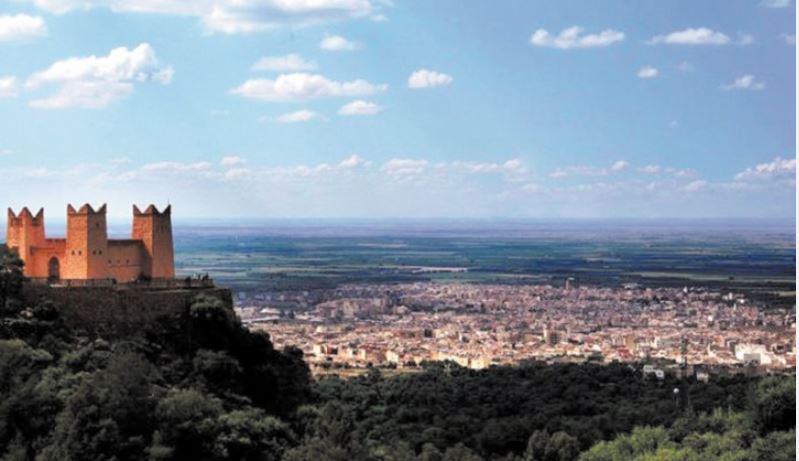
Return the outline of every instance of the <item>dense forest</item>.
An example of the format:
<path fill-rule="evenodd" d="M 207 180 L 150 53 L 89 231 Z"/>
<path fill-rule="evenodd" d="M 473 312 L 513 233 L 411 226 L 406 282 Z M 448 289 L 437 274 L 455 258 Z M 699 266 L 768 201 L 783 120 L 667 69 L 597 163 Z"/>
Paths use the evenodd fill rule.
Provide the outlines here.
<path fill-rule="evenodd" d="M 707 384 L 669 378 L 663 382 L 645 379 L 632 367 L 624 364 L 544 365 L 539 363 L 474 371 L 449 363 L 424 363 L 421 372 L 385 378 L 377 368 L 358 378 L 313 380 L 298 349 L 274 350 L 267 334 L 249 332 L 220 300 L 199 295 L 185 313 L 145 327 L 136 336 L 95 338 L 77 334 L 62 323 L 57 310 L 45 299 L 31 306 L 21 302 L 24 287 L 20 261 L 17 256 L 0 245 L 0 460 L 387 460 L 537 460 L 772 460 L 795 459 L 795 382 L 793 376 L 752 379 L 741 376 L 716 379 Z M 682 388 L 682 398 L 674 399 L 674 387 Z"/>

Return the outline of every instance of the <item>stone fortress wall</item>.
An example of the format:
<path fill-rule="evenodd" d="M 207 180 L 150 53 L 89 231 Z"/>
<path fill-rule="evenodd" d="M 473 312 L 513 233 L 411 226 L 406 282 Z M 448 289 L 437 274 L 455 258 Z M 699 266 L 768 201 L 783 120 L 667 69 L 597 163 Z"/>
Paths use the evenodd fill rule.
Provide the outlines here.
<path fill-rule="evenodd" d="M 98 287 L 53 287 L 43 284 L 34 284 L 30 283 L 25 285 L 24 294 L 26 305 L 36 305 L 46 299 L 52 301 L 67 326 L 93 334 L 110 334 L 121 335 L 134 334 L 142 330 L 142 327 L 156 322 L 160 319 L 177 316 L 187 311 L 195 297 L 202 294 L 219 298 L 232 312 L 233 306 L 232 294 L 229 289 L 212 287 L 200 288 L 156 289 L 118 286 Z"/>
<path fill-rule="evenodd" d="M 88 203 L 77 209 L 68 204 L 67 211 L 66 239 L 46 239 L 43 208 L 34 216 L 26 206 L 18 214 L 8 209 L 6 244 L 16 250 L 25 263 L 24 274 L 31 278 L 58 280 L 112 279 L 119 283 L 128 283 L 142 278 L 153 279 L 163 279 L 174 278 L 174 256 L 170 205 L 160 212 L 152 204 L 142 211 L 134 204 L 131 239 L 107 239 L 106 204 L 95 210 Z"/>

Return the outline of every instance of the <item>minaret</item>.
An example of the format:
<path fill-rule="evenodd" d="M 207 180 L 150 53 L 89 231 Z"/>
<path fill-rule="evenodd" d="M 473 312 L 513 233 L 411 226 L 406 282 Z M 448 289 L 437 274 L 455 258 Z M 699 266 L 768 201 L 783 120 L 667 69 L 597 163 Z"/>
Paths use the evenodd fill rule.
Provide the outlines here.
<path fill-rule="evenodd" d="M 142 266 L 143 275 L 153 278 L 174 278 L 174 255 L 171 220 L 171 204 L 160 213 L 154 205 L 148 206 L 143 212 L 134 204 L 133 211 L 132 238 L 143 242 L 145 253 Z"/>

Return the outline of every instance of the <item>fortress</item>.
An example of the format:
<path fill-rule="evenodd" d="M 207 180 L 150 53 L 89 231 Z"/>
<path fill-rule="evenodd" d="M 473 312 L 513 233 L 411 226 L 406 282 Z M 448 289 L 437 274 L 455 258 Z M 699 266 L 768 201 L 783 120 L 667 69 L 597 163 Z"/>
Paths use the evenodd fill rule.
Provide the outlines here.
<path fill-rule="evenodd" d="M 44 210 L 40 209 L 35 216 L 25 207 L 17 214 L 8 208 L 6 245 L 17 251 L 24 263 L 24 275 L 32 279 L 47 280 L 51 282 L 68 281 L 104 280 L 116 283 L 125 283 L 146 279 L 173 279 L 175 275 L 170 205 L 160 212 L 152 204 L 143 211 L 134 205 L 131 239 L 107 239 L 106 204 L 95 210 L 87 203 L 77 210 L 71 205 L 67 206 L 66 238 L 47 238 L 45 233 Z"/>

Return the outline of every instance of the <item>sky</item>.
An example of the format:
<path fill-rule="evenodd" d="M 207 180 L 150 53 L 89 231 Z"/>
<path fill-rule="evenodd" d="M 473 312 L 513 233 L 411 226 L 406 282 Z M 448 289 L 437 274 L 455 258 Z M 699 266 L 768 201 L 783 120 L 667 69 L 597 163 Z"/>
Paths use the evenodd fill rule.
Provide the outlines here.
<path fill-rule="evenodd" d="M 174 217 L 199 218 L 794 218 L 796 205 L 795 6 L 791 0 L 639 1 L 335 0 L 0 0 L 0 198 L 9 207 L 45 207 L 47 216 L 63 217 L 67 203 L 108 203 L 110 217 L 129 217 L 132 204 L 172 205 Z"/>

